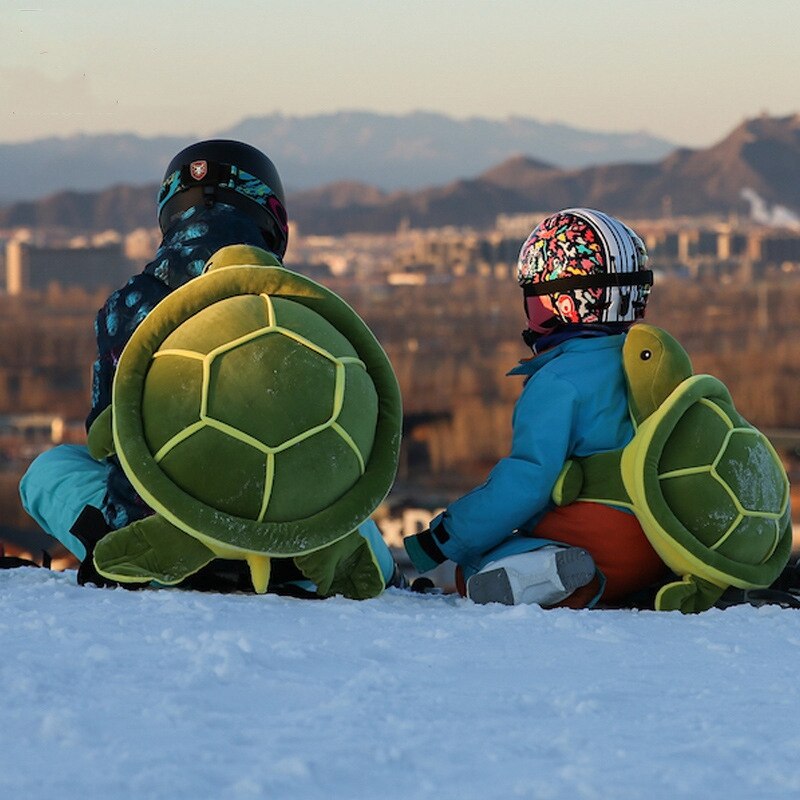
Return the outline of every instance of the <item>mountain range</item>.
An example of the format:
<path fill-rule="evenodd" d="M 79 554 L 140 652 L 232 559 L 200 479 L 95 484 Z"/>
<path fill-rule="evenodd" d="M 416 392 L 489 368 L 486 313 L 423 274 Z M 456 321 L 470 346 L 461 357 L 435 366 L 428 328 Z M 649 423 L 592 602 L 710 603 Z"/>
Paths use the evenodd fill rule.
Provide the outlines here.
<path fill-rule="evenodd" d="M 566 169 L 625 160 L 650 161 L 668 153 L 675 145 L 646 133 L 602 133 L 518 117 L 500 121 L 481 118 L 459 120 L 440 114 L 418 112 L 395 116 L 364 112 L 341 112 L 296 118 L 277 114 L 246 119 L 233 127 L 214 132 L 211 137 L 240 139 L 262 149 L 275 161 L 288 191 L 303 190 L 346 179 L 365 182 L 385 190 L 414 189 L 445 183 L 467 174 L 472 176 L 516 154 L 545 159 Z M 134 184 L 160 179 L 171 157 L 196 138 L 176 137 L 145 138 L 130 134 L 112 135 L 85 135 L 0 145 L 0 203 L 37 199 L 61 190 L 96 191 L 121 183 Z"/>
<path fill-rule="evenodd" d="M 530 213 L 577 205 L 601 208 L 623 217 L 634 218 L 684 215 L 748 213 L 751 206 L 745 195 L 757 196 L 769 207 L 781 206 L 796 214 L 800 209 L 800 114 L 787 117 L 759 117 L 745 121 L 722 140 L 708 148 L 694 150 L 681 148 L 652 163 L 626 163 L 567 170 L 527 157 L 514 157 L 474 178 L 455 181 L 440 187 L 419 191 L 376 195 L 374 190 L 343 183 L 297 194 L 292 200 L 291 215 L 302 229 L 325 234 L 343 230 L 384 231 L 394 229 L 401 220 L 416 228 L 456 224 L 484 227 L 492 226 L 498 214 Z"/>
<path fill-rule="evenodd" d="M 338 234 L 357 231 L 378 232 L 395 230 L 402 221 L 416 227 L 467 225 L 480 228 L 493 225 L 498 214 L 541 212 L 574 205 L 587 205 L 629 218 L 658 217 L 665 214 L 686 215 L 741 213 L 750 210 L 746 195 L 756 196 L 769 207 L 784 207 L 789 215 L 800 213 L 800 114 L 786 117 L 759 117 L 745 121 L 719 142 L 706 149 L 676 149 L 663 158 L 646 163 L 625 163 L 566 169 L 527 157 L 513 157 L 473 177 L 422 190 L 388 192 L 371 185 L 350 181 L 288 194 L 288 213 L 303 233 Z M 16 204 L 0 210 L 0 228 L 21 225 L 56 225 L 85 230 L 112 228 L 124 231 L 155 224 L 154 201 L 156 186 L 144 187 L 123 186 L 96 193 L 63 192 L 38 202 Z"/>

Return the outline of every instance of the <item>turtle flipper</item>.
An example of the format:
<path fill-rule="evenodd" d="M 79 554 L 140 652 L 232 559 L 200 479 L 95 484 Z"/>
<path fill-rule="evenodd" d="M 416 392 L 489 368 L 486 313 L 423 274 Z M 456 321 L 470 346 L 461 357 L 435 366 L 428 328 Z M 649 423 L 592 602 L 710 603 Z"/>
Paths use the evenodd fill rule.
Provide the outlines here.
<path fill-rule="evenodd" d="M 108 534 L 99 541 L 94 552 L 94 563 L 97 570 L 104 577 L 123 583 L 146 583 L 153 581 L 168 585 L 175 584 L 198 571 L 215 558 L 215 554 L 203 544 L 174 526 L 158 515 L 153 515 Z"/>
<path fill-rule="evenodd" d="M 724 588 L 696 576 L 686 575 L 682 580 L 667 584 L 660 589 L 655 600 L 655 609 L 669 611 L 679 610 L 683 613 L 696 613 L 710 609 L 717 602 L 724 592 Z"/>
<path fill-rule="evenodd" d="M 562 507 L 570 504 L 576 500 L 580 494 L 583 487 L 584 479 L 583 468 L 578 460 L 571 459 L 566 461 L 557 479 L 551 494 L 552 499 L 556 506 Z"/>
<path fill-rule="evenodd" d="M 91 456 L 97 460 L 102 460 L 115 453 L 115 446 L 113 437 L 112 420 L 112 408 L 109 404 L 97 417 L 92 424 L 88 432 L 87 441 L 88 449 Z"/>
<path fill-rule="evenodd" d="M 623 450 L 615 450 L 575 459 L 566 462 L 554 486 L 552 493 L 553 502 L 559 506 L 564 506 L 578 500 L 607 503 L 631 507 L 631 499 L 624 485 L 620 466 Z"/>
<path fill-rule="evenodd" d="M 326 597 L 339 594 L 351 599 L 368 599 L 380 595 L 385 588 L 382 572 L 375 556 L 367 540 L 355 531 L 335 543 L 305 555 L 295 557 L 294 561 L 305 577 L 315 583 L 319 594 Z"/>

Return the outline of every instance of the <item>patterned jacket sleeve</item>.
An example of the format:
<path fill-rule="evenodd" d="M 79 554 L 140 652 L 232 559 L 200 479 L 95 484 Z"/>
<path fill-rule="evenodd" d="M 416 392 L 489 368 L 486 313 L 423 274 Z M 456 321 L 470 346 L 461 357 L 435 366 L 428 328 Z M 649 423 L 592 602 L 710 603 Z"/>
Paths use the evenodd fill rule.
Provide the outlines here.
<path fill-rule="evenodd" d="M 121 353 L 134 331 L 160 300 L 169 295 L 169 288 L 154 276 L 144 273 L 132 277 L 125 286 L 112 294 L 97 314 L 95 322 L 95 331 L 98 353 L 93 366 L 92 383 L 92 407 L 86 422 L 87 430 L 101 412 L 110 404 L 113 380 L 117 364 Z"/>

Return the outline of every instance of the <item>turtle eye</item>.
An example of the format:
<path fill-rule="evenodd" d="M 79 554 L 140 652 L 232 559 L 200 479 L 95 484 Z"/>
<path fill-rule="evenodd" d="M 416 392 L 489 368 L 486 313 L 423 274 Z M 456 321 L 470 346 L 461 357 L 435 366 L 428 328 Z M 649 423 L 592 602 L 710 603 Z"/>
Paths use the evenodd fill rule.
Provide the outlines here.
<path fill-rule="evenodd" d="M 645 361 L 649 360 L 652 356 L 652 352 L 650 350 L 646 349 L 640 352 L 640 359 L 644 361 Z"/>

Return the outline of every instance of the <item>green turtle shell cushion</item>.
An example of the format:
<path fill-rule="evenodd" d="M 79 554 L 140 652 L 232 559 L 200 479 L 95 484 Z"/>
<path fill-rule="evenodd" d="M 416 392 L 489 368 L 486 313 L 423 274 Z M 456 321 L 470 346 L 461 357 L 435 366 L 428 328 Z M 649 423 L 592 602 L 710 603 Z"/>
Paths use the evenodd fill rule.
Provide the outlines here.
<path fill-rule="evenodd" d="M 344 537 L 370 515 L 390 489 L 397 467 L 402 416 L 399 388 L 388 358 L 365 323 L 341 298 L 313 281 L 278 266 L 226 266 L 196 278 L 164 299 L 139 326 L 120 357 L 114 384 L 113 429 L 115 447 L 125 473 L 145 501 L 172 524 L 209 545 L 274 556 L 291 556 L 314 551 Z"/>
<path fill-rule="evenodd" d="M 623 352 L 631 415 L 637 433 L 625 448 L 568 461 L 553 490 L 554 503 L 564 506 L 578 499 L 629 507 L 637 516 L 648 539 L 665 563 L 684 580 L 661 587 L 655 607 L 696 611 L 711 607 L 728 585 L 746 588 L 769 586 L 789 559 L 792 541 L 788 479 L 780 459 L 765 436 L 738 414 L 726 386 L 710 375 L 693 376 L 689 356 L 668 332 L 639 322 L 627 335 Z"/>
<path fill-rule="evenodd" d="M 622 456 L 622 478 L 649 540 L 668 565 L 679 574 L 694 574 L 720 586 L 733 585 L 744 588 L 769 585 L 776 578 L 788 559 L 792 544 L 788 481 L 780 460 L 768 440 L 736 411 L 727 388 L 713 376 L 699 375 L 685 379 L 653 414 L 640 425 L 632 447 L 627 447 Z"/>

